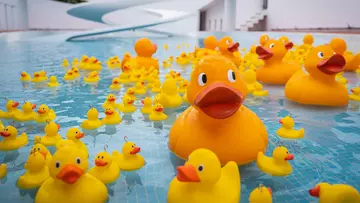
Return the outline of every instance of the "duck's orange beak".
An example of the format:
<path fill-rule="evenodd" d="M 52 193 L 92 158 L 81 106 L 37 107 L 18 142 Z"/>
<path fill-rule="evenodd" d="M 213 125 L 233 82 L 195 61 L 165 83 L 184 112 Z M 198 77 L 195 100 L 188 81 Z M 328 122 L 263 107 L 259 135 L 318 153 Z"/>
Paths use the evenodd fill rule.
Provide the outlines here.
<path fill-rule="evenodd" d="M 133 95 L 135 93 L 133 91 L 129 91 L 128 93 L 129 95 Z"/>
<path fill-rule="evenodd" d="M 257 46 L 256 49 L 256 53 L 257 53 L 259 57 L 258 58 L 263 60 L 267 60 L 271 58 L 273 55 L 272 50 L 268 48 L 265 48 L 261 46 Z"/>
<path fill-rule="evenodd" d="M 157 49 L 157 45 L 155 44 L 153 44 L 154 50 L 156 53 Z"/>
<path fill-rule="evenodd" d="M 292 154 L 288 154 L 286 158 L 285 156 L 285 160 L 287 160 L 285 161 L 292 160 L 294 159 L 294 155 Z"/>
<path fill-rule="evenodd" d="M 130 154 L 136 154 L 140 152 L 141 148 L 139 147 L 135 147 L 131 152 L 130 150 Z"/>
<path fill-rule="evenodd" d="M 155 108 L 155 111 L 160 112 L 164 111 L 163 110 L 163 108 L 159 107 Z"/>
<path fill-rule="evenodd" d="M 116 100 L 116 99 L 112 97 L 113 98 L 109 98 L 108 101 L 112 102 Z"/>
<path fill-rule="evenodd" d="M 65 182 L 65 183 L 72 184 L 74 183 L 83 175 L 84 171 L 84 170 L 72 164 L 68 164 L 60 171 L 56 177 L 61 180 Z"/>
<path fill-rule="evenodd" d="M 42 109 L 38 109 L 38 113 L 40 114 L 44 114 L 46 111 Z"/>
<path fill-rule="evenodd" d="M 267 189 L 272 196 L 272 192 L 271 188 L 268 187 Z"/>
<path fill-rule="evenodd" d="M 114 112 L 110 110 L 106 110 L 105 113 L 107 115 L 112 115 L 113 113 Z"/>
<path fill-rule="evenodd" d="M 240 45 L 237 41 L 236 43 L 233 43 L 228 46 L 228 51 L 233 52 L 238 51 L 238 49 Z"/>
<path fill-rule="evenodd" d="M 95 161 L 95 165 L 99 167 L 104 166 L 106 166 L 108 163 L 100 159 L 96 159 Z"/>
<path fill-rule="evenodd" d="M 34 77 L 39 77 L 39 74 L 34 74 Z"/>
<path fill-rule="evenodd" d="M 353 94 L 355 91 L 354 89 L 350 89 L 350 90 Z"/>
<path fill-rule="evenodd" d="M 128 100 L 128 104 L 133 104 L 134 100 L 130 100 L 129 102 Z"/>
<path fill-rule="evenodd" d="M 5 138 L 10 136 L 11 134 L 9 132 L 3 131 L 1 133 L 0 131 L 0 135 Z"/>
<path fill-rule="evenodd" d="M 13 108 L 18 107 L 19 103 L 18 102 L 14 102 L 12 105 L 12 107 L 15 107 Z"/>
<path fill-rule="evenodd" d="M 112 82 L 115 84 L 119 84 L 119 82 L 117 81 Z"/>
<path fill-rule="evenodd" d="M 57 124 L 58 130 L 60 129 L 60 124 Z"/>
<path fill-rule="evenodd" d="M 285 47 L 287 50 L 292 49 L 293 45 L 293 43 L 291 42 L 287 42 L 285 45 Z"/>
<path fill-rule="evenodd" d="M 177 167 L 177 177 L 178 181 L 183 182 L 200 182 L 200 179 L 197 174 L 196 171 L 195 167 L 189 164 L 186 165 Z"/>
<path fill-rule="evenodd" d="M 144 104 L 144 100 L 141 100 L 141 103 Z"/>
<path fill-rule="evenodd" d="M 281 118 L 279 121 L 280 124 L 283 124 L 283 122 Z"/>
<path fill-rule="evenodd" d="M 233 115 L 240 107 L 244 99 L 244 95 L 239 91 L 232 87 L 221 83 L 214 83 L 206 88 L 196 96 L 194 103 L 199 108 L 207 115 L 213 118 L 218 119 L 224 119 L 229 117 Z"/>
<path fill-rule="evenodd" d="M 314 188 L 309 190 L 309 194 L 314 197 L 319 197 L 320 195 L 320 186 L 319 185 Z"/>
<path fill-rule="evenodd" d="M 80 139 L 84 137 L 84 133 L 80 132 L 82 133 L 78 133 L 75 137 L 75 138 Z"/>
<path fill-rule="evenodd" d="M 36 108 L 36 104 L 32 104 L 32 109 L 35 109 Z"/>
<path fill-rule="evenodd" d="M 321 60 L 317 65 L 318 69 L 324 73 L 327 74 L 331 75 L 339 73 L 343 71 L 345 66 L 346 62 L 343 56 L 339 54 L 334 54 L 334 55 L 327 59 Z"/>
<path fill-rule="evenodd" d="M 25 73 L 21 73 L 21 76 L 24 77 L 27 75 Z"/>

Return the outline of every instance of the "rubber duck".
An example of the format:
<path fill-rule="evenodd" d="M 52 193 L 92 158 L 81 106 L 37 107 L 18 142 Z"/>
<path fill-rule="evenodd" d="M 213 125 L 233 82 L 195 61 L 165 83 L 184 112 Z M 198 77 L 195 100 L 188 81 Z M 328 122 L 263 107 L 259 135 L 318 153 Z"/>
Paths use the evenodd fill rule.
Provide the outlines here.
<path fill-rule="evenodd" d="M 174 79 L 175 77 L 176 71 L 172 70 L 170 70 L 169 73 L 168 72 L 165 76 L 166 79 Z"/>
<path fill-rule="evenodd" d="M 249 69 L 247 70 L 243 73 L 243 77 L 247 87 L 248 93 L 253 93 L 255 89 L 255 86 L 260 83 L 258 81 L 257 83 L 256 77 L 256 73 L 253 69 Z"/>
<path fill-rule="evenodd" d="M 153 107 L 151 112 L 149 116 L 149 119 L 152 121 L 162 121 L 167 119 L 169 117 L 164 113 L 163 112 L 164 108 L 163 107 L 160 103 L 156 103 Z"/>
<path fill-rule="evenodd" d="M 60 128 L 60 124 L 56 124 L 55 122 L 49 122 L 45 125 L 44 129 L 45 135 L 43 136 L 35 136 L 35 138 L 34 139 L 36 143 L 40 143 L 46 146 L 55 146 L 58 141 L 62 140 L 62 138 L 60 134 L 58 134 L 58 132 Z"/>
<path fill-rule="evenodd" d="M 343 106 L 348 104 L 349 97 L 348 96 L 348 92 L 345 86 L 337 82 L 335 79 L 336 74 L 343 71 L 343 68 L 345 64 L 345 60 L 343 56 L 339 54 L 335 54 L 333 49 L 328 45 L 323 45 L 312 48 L 306 59 L 304 66 L 307 72 L 300 71 L 290 78 L 285 87 L 285 94 L 286 98 L 292 101 L 303 104 L 311 105 L 334 106 Z"/>
<path fill-rule="evenodd" d="M 293 63 L 289 63 L 283 60 L 284 57 L 288 50 L 293 47 L 293 43 L 289 41 L 286 45 L 282 41 L 271 39 L 266 42 L 265 46 L 257 46 L 256 51 L 260 59 L 264 60 L 264 66 L 258 68 L 256 72 L 257 76 L 257 80 L 264 83 L 271 84 L 285 84 L 290 78 L 293 74 L 301 69 L 301 65 Z"/>
<path fill-rule="evenodd" d="M 196 48 L 195 51 L 195 55 L 196 57 L 201 58 L 205 56 L 209 55 L 209 53 L 214 53 L 216 50 L 218 43 L 216 37 L 211 35 L 212 36 L 207 36 L 204 40 L 204 48 Z"/>
<path fill-rule="evenodd" d="M 69 61 L 65 58 L 64 60 L 63 58 L 62 67 L 65 68 L 69 66 Z"/>
<path fill-rule="evenodd" d="M 129 96 L 129 98 L 130 96 L 132 100 L 136 100 L 135 93 L 135 92 L 134 88 L 128 88 L 125 94 Z"/>
<path fill-rule="evenodd" d="M 142 75 L 140 71 L 135 70 L 131 73 L 130 80 L 132 82 L 138 82 L 142 80 L 143 79 Z"/>
<path fill-rule="evenodd" d="M 109 86 L 110 90 L 117 91 L 121 89 L 121 87 L 120 80 L 117 78 L 113 78 L 112 81 L 111 85 Z"/>
<path fill-rule="evenodd" d="M 112 125 L 119 124 L 122 120 L 122 119 L 117 111 L 111 106 L 107 106 L 105 109 L 105 117 L 101 120 L 104 125 Z"/>
<path fill-rule="evenodd" d="M 134 48 L 137 55 L 134 59 L 137 62 L 138 66 L 143 67 L 143 66 L 147 69 L 148 69 L 152 66 L 158 69 L 159 67 L 158 61 L 154 58 L 152 57 L 155 53 L 157 50 L 157 45 L 153 43 L 147 38 L 141 38 L 135 42 L 135 44 Z"/>
<path fill-rule="evenodd" d="M 86 135 L 77 128 L 73 127 L 74 128 L 71 128 L 67 131 L 66 136 L 67 139 L 73 141 L 75 143 L 76 147 L 82 151 L 87 155 L 88 153 L 87 147 L 86 147 L 85 143 L 83 143 L 80 139 L 84 137 Z"/>
<path fill-rule="evenodd" d="M 347 46 L 345 40 L 341 38 L 334 38 L 330 41 L 330 45 L 337 54 L 341 54 L 344 58 L 346 62 L 345 66 L 344 67 L 344 71 L 356 71 L 356 70 L 360 64 L 360 53 L 356 55 L 353 55 L 353 53 L 349 51 L 345 50 L 347 49 Z"/>
<path fill-rule="evenodd" d="M 89 165 L 86 155 L 80 150 L 72 146 L 65 146 L 56 151 L 54 155 L 49 168 L 50 176 L 41 186 L 36 195 L 35 199 L 35 203 L 46 203 L 53 202 L 55 197 L 56 201 L 57 202 L 78 203 L 83 202 L 105 203 L 108 198 L 108 192 L 106 186 L 100 180 L 89 174 L 87 172 Z"/>
<path fill-rule="evenodd" d="M 174 57 L 173 56 L 169 56 L 169 58 L 167 60 L 171 63 L 173 63 L 174 59 Z"/>
<path fill-rule="evenodd" d="M 42 70 L 40 70 L 39 73 L 40 76 L 42 81 L 47 81 L 48 79 L 46 71 Z"/>
<path fill-rule="evenodd" d="M 49 109 L 49 107 L 47 105 L 43 104 L 39 106 L 37 112 L 38 112 L 37 121 L 37 122 L 42 123 L 48 122 L 54 120 L 55 120 L 56 116 L 56 114 L 53 109 Z"/>
<path fill-rule="evenodd" d="M 0 164 L 0 179 L 4 178 L 7 174 L 7 165 L 5 163 L 1 163 L 3 164 Z"/>
<path fill-rule="evenodd" d="M 311 34 L 306 34 L 303 38 L 303 44 L 299 46 L 301 47 L 298 47 L 304 50 L 308 50 L 312 48 L 313 48 L 312 45 L 314 41 L 313 35 Z"/>
<path fill-rule="evenodd" d="M 18 132 L 16 128 L 12 126 L 6 126 L 0 133 L 1 136 L 5 138 L 1 141 L 0 142 L 0 151 L 7 151 L 16 150 L 28 144 L 28 137 L 26 133 L 24 132 L 19 136 L 18 137 Z"/>
<path fill-rule="evenodd" d="M 36 108 L 36 104 L 31 104 L 30 102 L 26 101 L 25 101 L 22 107 L 22 111 L 19 111 L 14 114 L 14 119 L 21 122 L 37 120 L 38 116 L 38 115 L 32 110 Z"/>
<path fill-rule="evenodd" d="M 183 52 L 179 55 L 181 56 L 176 57 L 176 58 L 175 60 L 177 64 L 182 65 L 186 65 L 190 63 L 190 59 L 186 53 L 184 52 Z"/>
<path fill-rule="evenodd" d="M 1 120 L 0 121 L 0 132 L 4 130 L 5 127 L 4 126 Z"/>
<path fill-rule="evenodd" d="M 258 97 L 267 96 L 268 94 L 268 90 L 263 90 L 263 85 L 259 83 L 256 83 L 254 87 L 255 88 L 253 92 L 253 95 Z"/>
<path fill-rule="evenodd" d="M 104 103 L 103 102 L 103 107 L 106 108 L 110 106 L 114 108 L 118 108 L 118 104 L 116 102 L 116 96 L 113 94 L 108 94 L 108 95 Z"/>
<path fill-rule="evenodd" d="M 259 151 L 265 151 L 268 143 L 268 138 L 265 126 L 257 115 L 242 104 L 247 94 L 247 90 L 246 85 L 237 67 L 228 59 L 219 55 L 211 55 L 200 61 L 192 72 L 187 92 L 187 98 L 191 106 L 186 109 L 176 120 L 170 130 L 169 137 L 169 149 L 180 158 L 185 159 L 189 156 L 192 151 L 201 147 L 206 148 L 214 152 L 219 157 L 220 161 L 223 165 L 230 161 L 235 161 L 238 165 L 250 163 L 255 160 Z M 237 147 L 230 147 L 225 149 L 221 146 L 234 146 L 235 142 Z"/>
<path fill-rule="evenodd" d="M 39 72 L 34 72 L 33 75 L 33 79 L 32 77 L 31 82 L 38 83 L 39 82 L 43 82 L 44 80 L 45 79 L 41 77 Z"/>
<path fill-rule="evenodd" d="M 120 175 L 120 171 L 119 167 L 112 157 L 108 152 L 101 152 L 96 155 L 94 162 L 95 162 L 95 166 L 90 169 L 88 173 L 92 175 L 97 178 L 105 184 L 109 184 L 114 182 L 118 179 Z"/>
<path fill-rule="evenodd" d="M 46 85 L 49 87 L 58 87 L 60 85 L 57 81 L 57 77 L 55 76 L 51 76 L 49 80 L 49 83 Z"/>
<path fill-rule="evenodd" d="M 19 106 L 19 102 L 15 102 L 14 100 L 7 100 L 7 102 L 5 106 L 7 111 L 3 112 L 5 111 L 0 110 L 0 118 L 3 118 L 8 119 L 13 118 L 16 113 L 20 113 L 21 111 L 18 109 L 16 108 Z"/>
<path fill-rule="evenodd" d="M 219 50 L 223 56 L 224 56 L 229 59 L 237 66 L 239 66 L 241 63 L 241 59 L 237 57 L 234 57 L 234 53 L 239 51 L 238 50 L 239 46 L 240 46 L 238 42 L 233 42 L 232 38 L 228 36 L 226 36 L 221 39 L 220 39 L 218 44 Z"/>
<path fill-rule="evenodd" d="M 78 58 L 74 58 L 72 62 L 72 67 L 78 67 L 79 66 L 79 62 Z"/>
<path fill-rule="evenodd" d="M 136 83 L 134 89 L 135 94 L 141 95 L 146 94 L 147 89 L 146 88 L 144 85 L 145 84 L 144 81 L 140 81 Z"/>
<path fill-rule="evenodd" d="M 99 117 L 99 113 L 96 108 L 92 107 L 88 110 L 87 115 L 87 117 L 88 119 L 82 122 L 81 127 L 82 128 L 86 130 L 93 130 L 99 128 L 102 124 L 101 120 L 97 117 Z"/>
<path fill-rule="evenodd" d="M 161 91 L 161 81 L 159 80 L 155 80 L 152 85 L 151 91 L 154 93 L 160 93 Z"/>
<path fill-rule="evenodd" d="M 31 77 L 27 72 L 23 71 L 21 73 L 20 81 L 24 82 L 28 82 L 31 81 Z"/>
<path fill-rule="evenodd" d="M 80 78 L 80 73 L 78 68 L 74 67 L 72 67 L 72 70 L 75 78 Z"/>
<path fill-rule="evenodd" d="M 120 112 L 127 113 L 131 113 L 136 111 L 136 107 L 132 104 L 134 104 L 134 100 L 129 96 L 125 95 L 124 96 L 122 100 L 123 104 L 118 106 L 120 107 L 118 108 Z"/>
<path fill-rule="evenodd" d="M 257 156 L 257 165 L 259 169 L 263 172 L 273 176 L 286 176 L 291 174 L 292 172 L 292 167 L 288 161 L 294 159 L 294 155 L 289 153 L 287 148 L 283 146 L 279 146 L 274 149 L 274 150 L 272 154 L 273 157 L 269 157 L 265 156 L 263 152 L 259 152 Z"/>
<path fill-rule="evenodd" d="M 145 114 L 150 114 L 152 111 L 153 110 L 152 105 L 152 99 L 149 97 L 144 98 L 142 101 L 141 99 L 141 104 L 142 102 L 143 106 L 141 110 L 142 113 Z"/>
<path fill-rule="evenodd" d="M 70 70 L 72 69 L 68 70 L 63 78 L 65 81 L 72 81 L 77 79 L 77 78 L 72 70 Z"/>
<path fill-rule="evenodd" d="M 290 41 L 288 37 L 286 36 L 280 36 L 278 39 L 278 40 L 283 42 L 285 44 L 289 43 Z"/>
<path fill-rule="evenodd" d="M 358 191 L 353 187 L 349 185 L 343 184 L 331 184 L 324 182 L 317 184 L 313 189 L 309 189 L 309 193 L 311 196 L 319 198 L 319 203 L 356 203 L 360 202 L 360 195 Z"/>
<path fill-rule="evenodd" d="M 164 60 L 162 64 L 163 68 L 167 68 L 171 67 L 171 63 L 169 61 L 165 60 Z"/>
<path fill-rule="evenodd" d="M 42 144 L 37 141 L 39 140 L 34 140 L 34 144 L 30 151 L 30 154 L 37 153 L 38 153 L 42 154 L 45 159 L 47 165 L 51 165 L 50 164 L 52 157 L 52 156 L 49 150 Z M 24 167 L 27 168 L 26 163 Z"/>
<path fill-rule="evenodd" d="M 287 116 L 279 120 L 279 122 L 282 126 L 281 128 L 277 130 L 277 135 L 284 138 L 298 139 L 304 137 L 304 128 L 302 128 L 298 130 L 293 129 L 295 124 L 293 118 L 292 120 L 291 116 Z"/>
<path fill-rule="evenodd" d="M 100 79 L 100 78 L 97 71 L 93 71 L 89 73 L 88 77 L 84 77 L 84 82 L 89 83 L 98 83 Z"/>
<path fill-rule="evenodd" d="M 164 44 L 163 46 L 165 50 L 168 50 L 169 46 L 168 48 L 168 44 Z"/>
<path fill-rule="evenodd" d="M 192 152 L 184 165 L 177 167 L 177 175 L 170 183 L 167 198 L 169 203 L 175 203 L 194 202 L 198 203 L 221 202 L 239 202 L 241 192 L 240 175 L 237 164 L 232 161 L 229 162 L 222 168 L 219 160 L 215 153 L 207 149 L 201 148 Z"/>
<path fill-rule="evenodd" d="M 349 95 L 349 99 L 351 100 L 360 102 L 360 87 L 353 87 L 351 90 L 352 94 Z"/>
<path fill-rule="evenodd" d="M 261 46 L 265 46 L 265 45 L 270 38 L 267 34 L 265 34 L 261 36 L 260 39 L 260 44 Z"/>
<path fill-rule="evenodd" d="M 101 62 L 100 61 L 96 59 L 97 58 L 93 56 L 89 58 L 89 62 L 86 67 L 87 70 L 94 71 L 100 71 L 102 68 Z"/>
<path fill-rule="evenodd" d="M 177 107 L 181 105 L 183 101 L 182 98 L 178 92 L 177 84 L 175 79 L 166 79 L 163 84 L 161 88 L 161 93 L 158 94 L 159 100 L 163 107 L 168 108 L 173 108 Z"/>
<path fill-rule="evenodd" d="M 122 69 L 126 63 L 130 62 L 131 58 L 131 56 L 129 52 L 126 52 L 123 57 L 121 65 Z"/>
<path fill-rule="evenodd" d="M 249 200 L 250 203 L 272 203 L 272 192 L 271 188 L 267 187 L 264 186 L 260 184 L 260 186 L 256 188 L 250 193 Z"/>
<path fill-rule="evenodd" d="M 122 154 L 116 150 L 113 151 L 112 155 L 114 160 L 118 165 L 121 170 L 128 171 L 132 171 L 137 170 L 141 168 L 145 165 L 145 161 L 144 159 L 139 153 L 141 149 L 133 142 L 127 140 L 127 137 L 125 137 L 125 143 L 123 146 L 122 150 Z"/>
<path fill-rule="evenodd" d="M 80 62 L 79 67 L 81 69 L 85 69 L 87 65 L 87 64 L 89 61 L 89 57 L 85 55 L 83 55 Z"/>

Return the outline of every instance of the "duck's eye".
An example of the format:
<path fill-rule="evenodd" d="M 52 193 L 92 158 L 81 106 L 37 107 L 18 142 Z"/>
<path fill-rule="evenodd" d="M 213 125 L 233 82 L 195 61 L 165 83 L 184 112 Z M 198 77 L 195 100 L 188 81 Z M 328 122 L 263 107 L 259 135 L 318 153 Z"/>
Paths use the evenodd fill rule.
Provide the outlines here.
<path fill-rule="evenodd" d="M 100 157 L 103 159 L 104 157 L 105 156 Z"/>
<path fill-rule="evenodd" d="M 134 145 L 132 145 L 132 148 L 134 148 Z"/>
<path fill-rule="evenodd" d="M 273 48 L 275 44 L 273 43 L 269 45 L 269 48 Z"/>
<path fill-rule="evenodd" d="M 38 148 L 38 151 L 40 151 L 40 148 Z"/>
<path fill-rule="evenodd" d="M 233 83 L 234 82 L 236 81 L 236 76 L 234 71 L 232 70 L 228 70 L 227 77 L 228 75 L 228 80 Z"/>
<path fill-rule="evenodd" d="M 230 45 L 228 44 L 230 44 L 229 40 L 226 40 L 226 44 Z"/>
<path fill-rule="evenodd" d="M 207 77 L 205 73 L 200 73 L 198 77 L 198 83 L 200 86 L 204 86 L 205 85 L 207 81 Z"/>
<path fill-rule="evenodd" d="M 317 54 L 319 58 L 324 58 L 324 53 L 322 52 L 318 52 L 318 54 Z"/>
<path fill-rule="evenodd" d="M 81 159 L 79 158 L 80 157 L 76 158 L 76 163 L 79 164 L 81 163 Z"/>
<path fill-rule="evenodd" d="M 75 133 L 78 134 L 77 130 Z"/>
<path fill-rule="evenodd" d="M 100 156 L 97 157 L 100 158 Z"/>
<path fill-rule="evenodd" d="M 198 171 L 200 171 L 200 172 L 204 170 L 204 166 L 203 165 L 199 165 L 198 167 Z"/>
<path fill-rule="evenodd" d="M 41 108 L 44 110 L 45 110 L 45 108 Z"/>
<path fill-rule="evenodd" d="M 8 131 L 7 127 L 5 130 L 6 131 Z"/>
<path fill-rule="evenodd" d="M 286 153 L 288 154 L 290 152 L 287 151 Z"/>
<path fill-rule="evenodd" d="M 60 168 L 60 162 L 58 160 L 55 164 L 56 169 L 57 168 Z"/>

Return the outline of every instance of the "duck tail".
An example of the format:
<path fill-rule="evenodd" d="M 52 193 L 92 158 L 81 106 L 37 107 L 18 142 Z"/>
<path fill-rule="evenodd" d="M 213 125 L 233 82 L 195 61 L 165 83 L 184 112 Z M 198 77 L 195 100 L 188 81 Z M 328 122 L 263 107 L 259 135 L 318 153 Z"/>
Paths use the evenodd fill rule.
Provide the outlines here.
<path fill-rule="evenodd" d="M 305 131 L 304 128 L 300 128 L 302 129 L 299 129 L 299 134 L 302 136 L 304 136 Z"/>
<path fill-rule="evenodd" d="M 264 155 L 262 151 L 260 151 L 259 153 L 258 151 L 257 157 L 257 161 L 259 161 Z"/>

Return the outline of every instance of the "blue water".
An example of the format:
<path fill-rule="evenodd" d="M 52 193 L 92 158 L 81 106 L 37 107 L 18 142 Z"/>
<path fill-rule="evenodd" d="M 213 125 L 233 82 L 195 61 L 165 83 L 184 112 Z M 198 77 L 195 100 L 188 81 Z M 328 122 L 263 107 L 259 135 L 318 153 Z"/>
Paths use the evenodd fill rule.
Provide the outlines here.
<path fill-rule="evenodd" d="M 350 184 L 360 190 L 360 104 L 351 102 L 347 108 L 339 109 L 313 108 L 300 106 L 284 100 L 282 86 L 263 86 L 270 91 L 270 96 L 263 99 L 247 97 L 245 104 L 261 118 L 267 127 L 270 140 L 267 152 L 268 156 L 280 142 L 296 155 L 292 163 L 293 173 L 286 177 L 278 177 L 274 178 L 259 171 L 255 164 L 240 167 L 241 177 L 241 202 L 248 202 L 249 193 L 261 183 L 273 189 L 273 202 L 316 202 L 315 198 L 310 197 L 307 191 L 319 182 L 342 183 Z M 85 118 L 90 105 L 94 105 L 99 111 L 109 91 L 108 87 L 112 78 L 119 75 L 119 71 L 111 71 L 105 67 L 101 73 L 101 82 L 96 86 L 90 86 L 82 83 L 67 84 L 62 81 L 64 70 L 61 66 L 62 59 L 67 58 L 71 60 L 84 54 L 93 55 L 102 61 L 113 55 L 122 56 L 126 50 L 133 54 L 133 45 L 135 38 L 98 40 L 77 42 L 64 42 L 60 39 L 48 40 L 18 40 L 29 37 L 25 35 L 18 38 L 0 35 L 0 69 L 1 75 L 0 96 L 10 98 L 21 102 L 26 99 L 38 105 L 44 103 L 55 110 L 57 114 L 56 122 L 61 124 L 60 134 L 64 137 L 68 128 L 79 125 Z M 114 128 L 101 128 L 96 132 L 87 132 L 83 141 L 87 144 L 90 155 L 89 161 L 92 167 L 94 156 L 107 145 L 108 151 L 121 150 L 124 143 L 123 137 L 127 136 L 141 148 L 141 154 L 146 160 L 146 166 L 135 172 L 123 172 L 117 182 L 109 187 L 110 203 L 120 202 L 143 203 L 166 202 L 168 185 L 175 175 L 175 167 L 183 162 L 170 154 L 167 144 L 167 137 L 172 124 L 176 118 L 187 107 L 185 103 L 181 108 L 167 112 L 169 119 L 163 122 L 152 123 L 138 111 L 129 115 L 122 115 L 124 121 Z M 28 145 L 14 152 L 6 153 L 0 152 L 0 163 L 8 163 L 8 176 L 0 181 L 0 202 L 27 203 L 33 202 L 36 191 L 20 191 L 16 186 L 16 180 L 24 171 L 23 166 L 33 142 L 34 135 L 43 134 L 43 126 L 30 123 L 25 124 L 15 123 L 20 132 L 28 133 L 30 140 Z M 182 51 L 191 51 L 192 49 L 184 47 L 177 49 L 176 44 L 189 43 L 190 47 L 201 46 L 201 40 L 192 38 L 165 38 L 157 37 L 151 39 L 160 46 L 156 55 L 161 61 L 171 55 L 177 55 Z M 44 68 L 51 75 L 56 75 L 62 86 L 56 90 L 21 84 L 19 80 L 20 71 L 34 72 Z M 305 139 L 292 141 L 281 139 L 274 134 L 280 126 L 278 120 L 291 112 L 295 119 L 297 128 L 302 127 L 306 130 Z M 241 47 L 249 48 L 251 44 L 257 41 L 259 33 L 230 33 L 233 38 L 241 43 Z M 355 74 L 344 74 L 349 80 L 349 88 L 360 82 Z M 180 71 L 185 78 L 189 79 L 190 67 L 181 68 L 174 64 L 173 69 Z M 315 36 L 317 44 L 328 42 L 332 36 Z M 297 44 L 302 40 L 300 34 L 289 35 Z M 349 38 L 351 48 L 355 42 L 360 43 L 360 38 Z M 5 109 L 5 100 L 0 98 L 0 108 Z M 163 50 L 162 44 L 168 43 L 170 47 L 168 51 Z M 124 92 L 123 88 L 117 95 L 119 103 Z M 161 79 L 169 70 L 161 69 Z M 141 105 L 139 99 L 135 105 L 140 109 Z M 147 96 L 154 96 L 151 92 Z M 9 122 L 4 120 L 4 125 Z M 105 116 L 101 112 L 100 117 Z"/>

